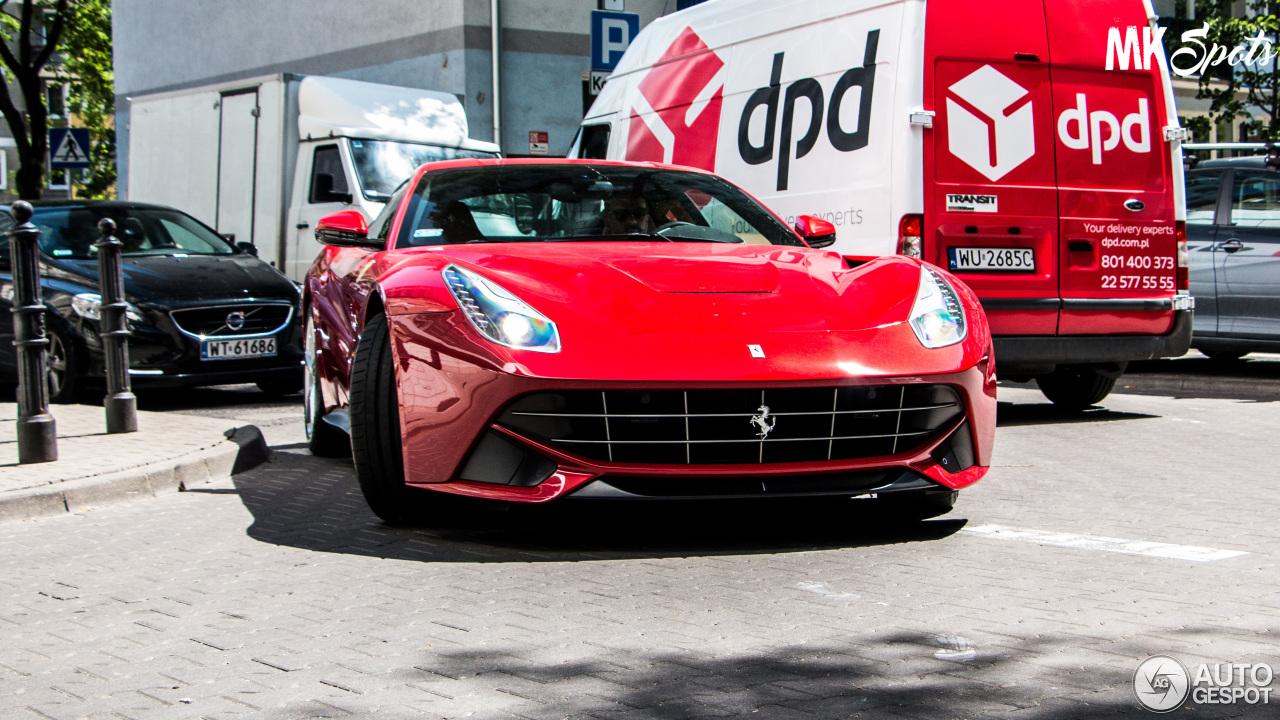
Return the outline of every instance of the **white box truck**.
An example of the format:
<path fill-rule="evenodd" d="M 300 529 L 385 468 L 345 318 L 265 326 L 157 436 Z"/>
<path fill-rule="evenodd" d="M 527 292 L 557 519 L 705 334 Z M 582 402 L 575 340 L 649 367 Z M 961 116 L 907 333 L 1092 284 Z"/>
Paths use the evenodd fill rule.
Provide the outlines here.
<path fill-rule="evenodd" d="M 498 145 L 470 139 L 463 106 L 453 94 L 325 77 L 282 74 L 131 98 L 127 180 L 122 199 L 169 205 L 191 214 L 235 241 L 253 243 L 259 255 L 295 280 L 300 280 L 322 247 L 314 240 L 314 225 L 321 216 L 343 209 L 357 208 L 371 218 L 377 215 L 392 191 L 423 162 L 460 157 L 497 157 Z"/>

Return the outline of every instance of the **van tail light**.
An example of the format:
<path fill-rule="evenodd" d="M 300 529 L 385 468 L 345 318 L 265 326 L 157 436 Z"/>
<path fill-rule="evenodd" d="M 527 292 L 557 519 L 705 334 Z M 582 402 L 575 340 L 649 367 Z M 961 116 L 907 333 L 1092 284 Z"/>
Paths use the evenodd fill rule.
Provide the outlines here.
<path fill-rule="evenodd" d="M 922 241 L 923 229 L 923 216 L 918 214 L 909 214 L 902 217 L 899 224 L 899 228 L 897 252 L 901 255 L 919 259 L 923 257 Z"/>
<path fill-rule="evenodd" d="M 1175 221 L 1176 256 L 1176 290 L 1185 291 L 1189 290 L 1189 258 L 1187 246 L 1186 226 L 1185 221 Z"/>

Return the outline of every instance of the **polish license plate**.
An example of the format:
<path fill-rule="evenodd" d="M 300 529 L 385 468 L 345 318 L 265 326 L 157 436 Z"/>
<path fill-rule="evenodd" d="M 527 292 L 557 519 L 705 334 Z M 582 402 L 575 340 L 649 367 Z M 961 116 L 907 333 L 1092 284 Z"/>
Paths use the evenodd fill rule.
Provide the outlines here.
<path fill-rule="evenodd" d="M 1007 248 L 953 247 L 948 249 L 949 257 L 949 270 L 955 271 L 1035 272 L 1034 250 L 1030 248 Z"/>
<path fill-rule="evenodd" d="M 249 359 L 269 357 L 275 357 L 277 354 L 275 337 L 227 340 L 206 340 L 201 343 L 201 361 L 207 361 Z"/>

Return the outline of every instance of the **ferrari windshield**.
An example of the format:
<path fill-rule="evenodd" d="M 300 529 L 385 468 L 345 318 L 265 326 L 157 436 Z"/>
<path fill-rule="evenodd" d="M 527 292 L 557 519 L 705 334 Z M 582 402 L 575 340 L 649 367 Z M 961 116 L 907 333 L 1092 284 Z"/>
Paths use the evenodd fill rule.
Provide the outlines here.
<path fill-rule="evenodd" d="M 681 242 L 715 242 L 803 246 L 803 242 L 770 213 L 736 187 L 712 175 L 678 170 L 607 165 L 562 164 L 558 165 L 494 165 L 426 172 L 409 199 L 395 247 L 484 242 L 556 241 L 623 241 L 641 239 Z"/>

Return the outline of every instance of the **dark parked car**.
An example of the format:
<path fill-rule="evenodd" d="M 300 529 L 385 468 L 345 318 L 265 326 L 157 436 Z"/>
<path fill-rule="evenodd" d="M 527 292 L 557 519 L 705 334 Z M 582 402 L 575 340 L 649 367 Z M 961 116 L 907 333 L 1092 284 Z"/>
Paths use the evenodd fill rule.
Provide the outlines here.
<path fill-rule="evenodd" d="M 95 243 L 101 238 L 96 224 L 103 218 L 115 220 L 123 246 L 123 272 L 130 330 L 130 375 L 135 387 L 169 387 L 253 382 L 272 395 L 300 390 L 303 371 L 298 317 L 299 290 L 288 278 L 258 258 L 249 243 L 234 245 L 189 215 L 168 207 L 125 202 L 70 202 L 37 203 L 33 222 L 41 229 L 40 250 L 43 301 L 48 309 L 50 398 L 55 402 L 68 402 L 87 381 L 102 380 L 104 360 L 98 328 L 100 304 Z M 0 313 L 0 382 L 16 382 L 16 360 L 10 312 Z M 8 241 L 0 246 L 0 312 L 13 307 L 13 283 Z M 13 226 L 8 206 L 0 206 L 0 231 L 7 233 Z"/>
<path fill-rule="evenodd" d="M 1250 352 L 1280 352 L 1280 171 L 1264 157 L 1200 161 L 1186 172 L 1188 250 L 1190 263 L 1190 290 L 1196 299 L 1192 346 L 1214 359 L 1235 360 Z"/>

